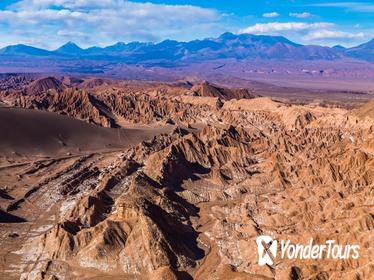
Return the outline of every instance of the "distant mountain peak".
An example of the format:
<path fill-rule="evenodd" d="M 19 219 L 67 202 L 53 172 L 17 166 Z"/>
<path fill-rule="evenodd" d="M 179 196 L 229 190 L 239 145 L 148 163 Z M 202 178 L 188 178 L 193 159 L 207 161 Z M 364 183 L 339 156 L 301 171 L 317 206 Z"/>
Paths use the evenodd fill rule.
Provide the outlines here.
<path fill-rule="evenodd" d="M 218 37 L 220 38 L 218 39 L 229 40 L 237 38 L 237 35 L 234 34 L 230 32 L 226 32 L 222 34 Z"/>
<path fill-rule="evenodd" d="M 66 54 L 78 54 L 82 52 L 84 50 L 81 48 L 75 43 L 71 41 L 69 41 L 56 50 L 56 52 Z"/>
<path fill-rule="evenodd" d="M 124 46 L 127 44 L 124 42 L 120 41 L 116 43 L 112 46 Z"/>
<path fill-rule="evenodd" d="M 336 45 L 332 47 L 333 49 L 342 50 L 347 49 L 343 46 L 340 45 Z"/>
<path fill-rule="evenodd" d="M 350 56 L 356 58 L 365 60 L 369 61 L 374 62 L 374 39 L 371 40 L 358 46 L 347 49 L 346 48 L 346 53 Z"/>
<path fill-rule="evenodd" d="M 31 56 L 44 56 L 52 54 L 49 51 L 42 49 L 30 46 L 23 44 L 17 44 L 15 45 L 11 45 L 0 49 L 0 54 L 7 55 L 12 55 Z"/>
<path fill-rule="evenodd" d="M 61 46 L 60 48 L 65 48 L 67 47 L 72 48 L 76 48 L 81 49 L 77 44 L 71 41 L 68 41 L 68 42 Z"/>
<path fill-rule="evenodd" d="M 122 42 L 118 42 L 113 45 L 105 47 L 104 49 L 110 51 L 115 51 L 119 52 L 126 51 L 130 51 L 139 46 L 145 45 L 147 43 L 142 43 L 135 41 L 133 42 L 128 43 Z"/>
<path fill-rule="evenodd" d="M 374 48 L 374 38 L 372 39 L 365 44 L 365 45 L 370 46 Z"/>

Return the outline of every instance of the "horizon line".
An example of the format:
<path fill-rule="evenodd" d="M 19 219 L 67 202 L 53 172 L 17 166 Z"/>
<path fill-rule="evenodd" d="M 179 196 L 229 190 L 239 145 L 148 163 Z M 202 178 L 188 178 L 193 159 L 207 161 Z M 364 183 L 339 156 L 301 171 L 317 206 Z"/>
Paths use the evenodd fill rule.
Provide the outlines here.
<path fill-rule="evenodd" d="M 226 34 L 231 34 L 236 36 L 245 35 L 257 36 L 285 38 L 287 40 L 295 44 L 303 46 L 316 46 L 332 48 L 340 46 L 346 49 L 353 48 L 372 41 L 374 38 L 352 47 L 347 47 L 341 44 L 335 45 L 331 47 L 326 45 L 314 44 L 304 44 L 288 39 L 286 36 L 273 34 L 264 34 L 242 33 L 234 33 L 229 31 L 223 33 L 217 37 L 207 37 L 200 39 L 195 39 L 187 41 L 182 41 L 171 39 L 165 39 L 158 41 L 141 41 L 137 40 L 125 42 L 126 41 L 118 41 L 104 46 L 92 45 L 88 47 L 82 47 L 76 42 L 70 40 L 58 47 L 53 49 L 50 49 L 36 46 L 31 44 L 23 43 L 17 43 L 1 46 L 0 45 L 0 50 L 4 49 L 8 47 L 19 46 L 25 46 L 51 52 L 57 51 L 61 48 L 67 45 L 71 44 L 77 47 L 82 50 L 87 50 L 93 48 L 102 48 L 102 49 L 120 44 L 128 45 L 132 43 L 147 44 L 152 44 L 156 45 L 162 43 L 166 41 L 171 41 L 181 43 L 187 43 L 195 41 L 201 41 L 213 39 L 218 39 Z"/>

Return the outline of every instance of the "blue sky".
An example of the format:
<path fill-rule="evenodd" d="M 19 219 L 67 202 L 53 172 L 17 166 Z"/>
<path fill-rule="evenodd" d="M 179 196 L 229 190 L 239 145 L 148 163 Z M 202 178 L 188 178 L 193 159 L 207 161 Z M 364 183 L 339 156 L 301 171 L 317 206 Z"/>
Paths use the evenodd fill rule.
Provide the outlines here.
<path fill-rule="evenodd" d="M 3 0 L 0 3 L 0 46 L 22 43 L 50 49 L 56 48 L 67 41 L 74 41 L 84 48 L 94 45 L 105 46 L 120 41 L 151 41 L 156 42 L 166 39 L 172 39 L 184 41 L 218 36 L 224 32 L 281 35 L 299 43 L 310 44 L 354 46 L 374 38 L 374 2 L 366 0 L 355 1 L 329 0 L 325 1 L 295 0 L 230 0 L 153 0 L 149 1 L 135 0 L 130 1 L 119 0 Z"/>

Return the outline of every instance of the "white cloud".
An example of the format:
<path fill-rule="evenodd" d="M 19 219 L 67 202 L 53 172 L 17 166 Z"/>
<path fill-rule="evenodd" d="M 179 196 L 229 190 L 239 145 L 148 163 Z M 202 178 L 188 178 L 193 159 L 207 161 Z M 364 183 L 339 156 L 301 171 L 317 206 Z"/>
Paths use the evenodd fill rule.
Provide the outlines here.
<path fill-rule="evenodd" d="M 308 12 L 296 13 L 290 12 L 289 15 L 290 17 L 301 18 L 308 18 L 312 16 L 312 14 Z"/>
<path fill-rule="evenodd" d="M 354 33 L 340 31 L 324 30 L 318 30 L 316 31 L 312 31 L 305 36 L 306 41 L 307 40 L 311 40 L 330 39 L 345 39 L 364 38 L 365 36 L 364 32 Z"/>
<path fill-rule="evenodd" d="M 57 35 L 67 37 L 77 38 L 78 37 L 84 37 L 88 36 L 86 34 L 82 32 L 74 31 L 59 30 L 57 33 Z"/>
<path fill-rule="evenodd" d="M 287 31 L 302 31 L 314 29 L 318 29 L 330 27 L 335 25 L 333 23 L 325 22 L 308 23 L 300 22 L 271 22 L 269 23 L 258 23 L 241 30 L 240 29 L 240 33 L 266 34 L 277 33 Z"/>
<path fill-rule="evenodd" d="M 32 44 L 36 46 L 53 49 L 68 41 L 74 41 L 83 47 L 98 45 L 102 46 L 114 43 L 118 41 L 159 41 L 166 38 L 180 40 L 188 40 L 216 36 L 225 31 L 234 31 L 236 23 L 235 15 L 222 14 L 216 10 L 190 5 L 178 5 L 156 4 L 149 2 L 142 3 L 124 0 L 20 0 L 14 4 L 0 10 L 0 33 L 1 39 L 0 46 L 18 43 Z M 279 22 L 257 23 L 239 31 L 243 33 L 266 34 L 282 35 L 299 42 L 310 40 L 323 34 L 333 36 L 328 32 L 344 32 L 342 31 L 333 31 L 338 28 L 333 23 L 325 22 L 295 22 Z M 300 19 L 313 16 L 306 12 L 301 13 L 290 13 L 289 15 Z M 276 11 L 263 14 L 264 17 L 275 17 L 280 15 Z M 355 37 L 351 37 L 352 42 L 359 39 L 359 33 L 355 33 Z M 327 5 L 344 5 L 341 3 L 323 3 Z M 352 1 L 344 6 L 352 8 Z M 369 35 L 371 30 L 366 30 L 364 34 Z M 358 32 L 357 28 L 352 32 Z"/>
<path fill-rule="evenodd" d="M 99 0 L 101 1 L 93 0 L 23 0 L 18 2 L 11 6 L 18 9 L 38 9 L 50 7 L 52 6 L 57 7 L 63 7 L 71 9 L 80 8 L 90 9 L 99 8 L 109 8 L 120 7 L 127 1 L 123 0 Z"/>
<path fill-rule="evenodd" d="M 156 41 L 166 38 L 182 40 L 204 37 L 208 34 L 216 32 L 220 25 L 221 15 L 215 10 L 189 5 L 169 5 L 149 3 L 142 3 L 123 0 L 32 0 L 22 0 L 4 10 L 0 10 L 0 25 L 6 26 L 5 33 L 9 30 L 20 30 L 19 34 L 5 34 L 8 38 L 18 38 L 17 43 L 25 42 L 26 38 L 32 36 L 38 41 L 37 45 L 42 46 L 48 45 L 52 49 L 63 43 L 69 36 L 73 41 L 75 36 L 78 43 L 85 47 L 95 44 L 103 45 L 121 41 L 139 40 L 144 41 Z M 0 28 L 0 33 L 3 42 L 8 41 Z"/>
<path fill-rule="evenodd" d="M 265 35 L 279 35 L 287 37 L 289 39 L 300 43 L 309 44 L 336 45 L 334 44 L 356 45 L 367 37 L 367 33 L 363 32 L 345 31 L 339 30 L 337 26 L 334 23 L 328 22 L 269 22 L 267 23 L 258 23 L 247 27 L 239 31 L 239 33 L 264 34 Z"/>
<path fill-rule="evenodd" d="M 268 12 L 270 13 L 265 13 L 264 12 L 263 17 L 268 18 L 274 18 L 280 16 L 280 14 L 276 12 Z"/>
<path fill-rule="evenodd" d="M 370 13 L 374 12 L 374 4 L 372 3 L 358 2 L 324 2 L 326 3 L 313 4 L 309 6 L 313 6 L 318 7 L 339 8 L 342 8 L 353 11 L 368 13 Z"/>

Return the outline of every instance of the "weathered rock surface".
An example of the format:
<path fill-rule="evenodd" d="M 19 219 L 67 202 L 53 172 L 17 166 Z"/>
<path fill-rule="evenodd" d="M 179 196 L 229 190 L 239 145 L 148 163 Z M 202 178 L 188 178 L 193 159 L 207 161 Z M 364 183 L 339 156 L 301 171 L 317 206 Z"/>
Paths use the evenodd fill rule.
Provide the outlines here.
<path fill-rule="evenodd" d="M 106 81 L 95 81 L 90 86 L 92 91 L 65 89 L 61 92 L 53 91 L 43 97 L 44 102 L 36 103 L 36 98 L 16 105 L 67 114 L 102 126 L 135 124 L 145 130 L 153 126 L 166 126 L 174 129 L 121 150 L 45 160 L 40 163 L 8 164 L 0 169 L 0 185 L 4 185 L 0 198 L 0 208 L 15 219 L 0 230 L 2 237 L 0 243 L 4 248 L 1 265 L 6 279 L 77 279 L 81 278 L 106 279 L 371 279 L 373 274 L 374 222 L 374 183 L 373 122 L 369 119 L 360 119 L 352 112 L 343 109 L 288 105 L 265 98 L 241 99 L 190 95 L 190 89 L 177 90 L 169 86 L 152 85 L 139 90 L 138 86 L 119 87 L 115 82 L 109 90 Z M 360 244 L 360 259 L 289 260 L 278 258 L 273 266 L 258 266 L 256 237 L 264 234 L 305 244 L 312 238 L 319 244 L 333 238 L 338 244 Z"/>

